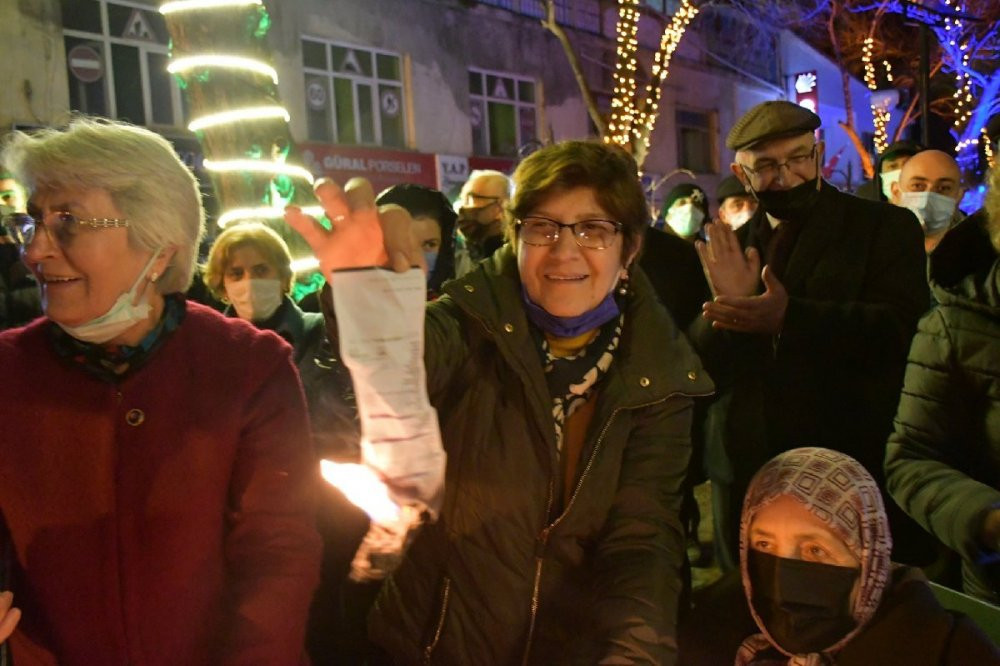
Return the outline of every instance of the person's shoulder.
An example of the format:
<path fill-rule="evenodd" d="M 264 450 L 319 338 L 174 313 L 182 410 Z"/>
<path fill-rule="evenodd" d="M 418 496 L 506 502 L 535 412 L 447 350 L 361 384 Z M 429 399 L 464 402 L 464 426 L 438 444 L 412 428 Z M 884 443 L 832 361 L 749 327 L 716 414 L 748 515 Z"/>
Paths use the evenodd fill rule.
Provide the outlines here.
<path fill-rule="evenodd" d="M 237 317 L 228 317 L 209 307 L 190 301 L 185 301 L 185 319 L 179 330 L 191 337 L 210 354 L 220 353 L 227 356 L 237 354 L 261 354 L 290 353 L 291 348 L 286 341 L 272 331 L 261 330 L 249 322 Z"/>
<path fill-rule="evenodd" d="M 23 326 L 0 331 L 0 353 L 22 350 L 27 346 L 37 344 L 46 338 L 45 330 L 48 324 L 48 318 L 40 317 Z"/>
<path fill-rule="evenodd" d="M 837 198 L 845 208 L 847 212 L 846 219 L 866 224 L 913 226 L 919 230 L 919 223 L 913 213 L 906 208 L 884 201 L 867 199 L 831 188 L 833 196 Z"/>

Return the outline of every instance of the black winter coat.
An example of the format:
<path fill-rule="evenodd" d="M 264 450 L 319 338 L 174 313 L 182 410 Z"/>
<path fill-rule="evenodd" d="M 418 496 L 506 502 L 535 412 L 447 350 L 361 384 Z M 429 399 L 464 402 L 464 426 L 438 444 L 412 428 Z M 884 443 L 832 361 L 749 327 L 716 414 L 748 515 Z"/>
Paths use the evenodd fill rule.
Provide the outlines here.
<path fill-rule="evenodd" d="M 598 384 L 595 411 L 578 468 L 575 491 L 561 514 L 555 510 L 558 489 L 562 487 L 550 398 L 539 353 L 523 309 L 516 258 L 508 245 L 467 275 L 446 285 L 441 299 L 427 307 L 425 357 L 431 399 L 438 412 L 443 441 L 448 454 L 444 504 L 439 521 L 419 534 L 398 570 L 387 581 L 369 621 L 371 637 L 398 663 L 485 664 L 672 664 L 676 657 L 675 627 L 684 545 L 679 517 L 680 489 L 688 464 L 692 397 L 711 393 L 713 386 L 688 344 L 655 298 L 642 270 L 634 269 L 621 342 L 609 371 Z"/>
<path fill-rule="evenodd" d="M 987 511 L 1000 506 L 1000 260 L 990 244 L 981 216 L 973 216 L 948 232 L 932 254 L 930 273 L 934 295 L 939 305 L 921 320 L 910 354 L 893 433 L 889 439 L 885 463 L 888 488 L 894 499 L 925 528 L 963 557 L 963 576 L 966 592 L 1000 604 L 1000 553 L 982 548 L 977 537 Z"/>
<path fill-rule="evenodd" d="M 824 182 L 817 204 L 804 221 L 781 280 L 790 296 L 781 335 L 776 337 L 729 332 L 711 328 L 706 320 L 696 320 L 691 329 L 692 341 L 720 389 L 720 399 L 711 406 L 706 426 L 706 465 L 711 476 L 734 484 L 734 492 L 741 494 L 757 469 L 774 455 L 799 446 L 822 446 L 847 453 L 863 464 L 877 479 L 881 479 L 885 446 L 898 399 L 909 345 L 919 319 L 929 304 L 922 231 L 913 214 L 904 208 L 864 200 L 841 192 Z M 761 227 L 770 224 L 762 208 L 736 233 L 745 247 L 760 247 Z M 899 521 L 890 513 L 894 531 Z"/>

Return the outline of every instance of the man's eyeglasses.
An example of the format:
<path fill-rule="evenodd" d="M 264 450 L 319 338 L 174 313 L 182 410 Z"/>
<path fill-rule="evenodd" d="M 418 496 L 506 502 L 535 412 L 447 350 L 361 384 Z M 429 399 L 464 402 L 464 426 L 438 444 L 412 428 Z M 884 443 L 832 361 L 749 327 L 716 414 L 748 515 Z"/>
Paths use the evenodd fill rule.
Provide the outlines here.
<path fill-rule="evenodd" d="M 501 197 L 497 196 L 482 195 L 474 192 L 469 192 L 462 196 L 462 204 L 467 207 L 473 208 L 484 207 L 496 202 L 500 201 Z"/>
<path fill-rule="evenodd" d="M 125 219 L 99 218 L 89 218 L 81 219 L 71 213 L 59 211 L 55 211 L 50 213 L 41 223 L 29 214 L 21 213 L 13 213 L 3 216 L 2 223 L 10 236 L 17 244 L 23 248 L 30 244 L 35 236 L 39 225 L 48 233 L 50 239 L 61 247 L 67 247 L 78 234 L 83 227 L 94 229 L 102 229 L 124 227 L 129 227 L 129 222 Z"/>
<path fill-rule="evenodd" d="M 762 162 L 753 168 L 740 164 L 741 167 L 748 176 L 753 177 L 760 181 L 770 180 L 778 176 L 782 168 L 786 167 L 792 172 L 805 166 L 814 159 L 817 149 L 817 144 L 813 144 L 812 147 L 808 153 L 794 155 L 788 158 L 784 162 L 768 161 Z"/>
<path fill-rule="evenodd" d="M 527 216 L 515 222 L 520 230 L 520 238 L 529 245 L 542 246 L 548 246 L 556 243 L 563 229 L 569 229 L 577 245 L 584 248 L 602 250 L 611 246 L 614 242 L 616 236 L 621 232 L 622 224 L 614 221 L 601 219 L 582 220 L 571 224 L 567 224 L 539 216 Z"/>

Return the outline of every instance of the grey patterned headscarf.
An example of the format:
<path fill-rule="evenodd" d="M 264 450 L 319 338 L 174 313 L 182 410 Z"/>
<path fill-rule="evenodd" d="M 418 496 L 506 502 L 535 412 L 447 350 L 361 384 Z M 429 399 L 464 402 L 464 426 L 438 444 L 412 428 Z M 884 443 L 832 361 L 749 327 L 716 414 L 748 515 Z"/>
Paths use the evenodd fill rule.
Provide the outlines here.
<path fill-rule="evenodd" d="M 862 630 L 875 614 L 890 574 L 891 535 L 881 495 L 876 482 L 862 465 L 846 454 L 823 448 L 799 448 L 782 453 L 764 465 L 751 481 L 743 506 L 740 534 L 740 563 L 743 585 L 752 615 L 761 632 L 748 637 L 738 649 L 736 666 L 751 664 L 757 654 L 774 647 L 788 657 L 787 666 L 817 666 L 831 662 L 830 656 L 839 651 Z M 792 654 L 779 647 L 768 632 L 752 603 L 752 588 L 748 571 L 749 529 L 757 512 L 781 496 L 789 496 L 800 502 L 847 545 L 860 562 L 860 585 L 852 613 L 857 626 L 824 653 Z"/>

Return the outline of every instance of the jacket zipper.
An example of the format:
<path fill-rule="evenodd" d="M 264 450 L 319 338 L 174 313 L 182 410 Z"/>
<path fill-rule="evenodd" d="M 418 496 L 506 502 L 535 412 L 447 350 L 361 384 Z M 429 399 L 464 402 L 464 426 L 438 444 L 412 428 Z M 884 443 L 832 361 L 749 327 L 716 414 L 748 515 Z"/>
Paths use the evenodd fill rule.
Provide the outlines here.
<path fill-rule="evenodd" d="M 603 427 L 593 450 L 567 505 L 561 514 L 541 532 L 537 540 L 536 555 L 536 568 L 531 603 L 529 629 L 522 661 L 523 666 L 528 666 L 539 603 L 539 591 L 543 562 L 543 555 L 550 533 L 565 517 L 573 506 L 584 481 L 591 469 L 603 442 L 607 432 L 618 413 L 626 409 L 641 409 L 664 402 L 676 396 L 697 397 L 705 397 L 701 395 L 689 394 L 678 391 L 670 394 L 658 400 L 630 407 L 619 407 L 614 410 Z M 553 494 L 552 481 L 550 480 L 549 502 L 546 515 L 550 512 L 553 501 Z"/>
<path fill-rule="evenodd" d="M 450 590 L 450 578 L 446 577 L 444 580 L 444 586 L 441 597 L 441 607 L 434 634 L 429 644 L 424 648 L 423 661 L 424 664 L 429 664 L 433 653 L 439 641 L 441 636 L 449 602 Z"/>

